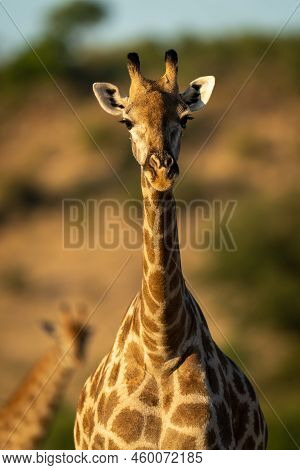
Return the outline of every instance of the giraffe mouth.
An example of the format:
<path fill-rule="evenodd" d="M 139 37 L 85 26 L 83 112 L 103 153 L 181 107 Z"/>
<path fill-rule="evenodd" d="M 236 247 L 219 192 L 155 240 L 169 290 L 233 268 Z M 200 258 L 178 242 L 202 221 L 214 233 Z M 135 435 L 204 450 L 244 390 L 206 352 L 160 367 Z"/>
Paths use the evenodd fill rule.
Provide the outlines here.
<path fill-rule="evenodd" d="M 144 171 L 147 178 L 153 188 L 159 191 L 165 191 L 171 188 L 173 185 L 179 173 L 176 169 L 166 169 L 156 170 L 154 171 L 147 168 Z"/>
<path fill-rule="evenodd" d="M 168 159 L 168 164 L 164 164 L 164 162 L 160 162 L 159 163 L 157 159 L 154 164 L 149 158 L 144 166 L 144 171 L 147 178 L 150 183 L 153 187 L 159 191 L 164 191 L 170 189 L 173 185 L 175 181 L 179 174 L 179 168 L 176 160 L 171 157 L 169 161 Z"/>

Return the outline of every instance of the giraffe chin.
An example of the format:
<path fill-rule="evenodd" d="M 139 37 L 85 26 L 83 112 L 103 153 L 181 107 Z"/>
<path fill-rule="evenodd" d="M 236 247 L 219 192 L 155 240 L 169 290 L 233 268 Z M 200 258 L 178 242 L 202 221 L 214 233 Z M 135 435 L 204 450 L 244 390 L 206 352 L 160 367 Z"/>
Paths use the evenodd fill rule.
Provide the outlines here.
<path fill-rule="evenodd" d="M 153 188 L 158 191 L 163 192 L 171 189 L 173 186 L 177 178 L 178 174 L 178 172 L 173 172 L 171 176 L 167 173 L 170 173 L 165 169 L 161 169 L 154 173 L 153 175 L 153 171 L 145 170 L 144 169 L 144 173 L 148 181 Z"/>

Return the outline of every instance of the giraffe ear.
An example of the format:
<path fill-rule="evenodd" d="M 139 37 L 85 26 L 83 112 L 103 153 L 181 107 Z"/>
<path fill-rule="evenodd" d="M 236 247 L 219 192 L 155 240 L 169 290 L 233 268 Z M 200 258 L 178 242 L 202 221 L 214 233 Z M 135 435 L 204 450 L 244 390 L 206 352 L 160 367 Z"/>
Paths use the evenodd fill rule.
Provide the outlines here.
<path fill-rule="evenodd" d="M 49 321 L 45 320 L 41 322 L 41 326 L 44 331 L 51 336 L 53 336 L 55 331 L 55 329 L 54 324 Z"/>
<path fill-rule="evenodd" d="M 94 93 L 99 103 L 104 110 L 109 113 L 115 115 L 120 115 L 125 107 L 127 99 L 126 97 L 121 97 L 118 87 L 112 84 L 108 83 L 93 83 L 93 89 Z"/>
<path fill-rule="evenodd" d="M 201 77 L 191 82 L 187 89 L 181 94 L 181 97 L 185 103 L 189 106 L 191 112 L 198 111 L 207 104 L 210 98 L 214 88 L 215 84 L 215 76 L 207 76 L 205 77 Z"/>

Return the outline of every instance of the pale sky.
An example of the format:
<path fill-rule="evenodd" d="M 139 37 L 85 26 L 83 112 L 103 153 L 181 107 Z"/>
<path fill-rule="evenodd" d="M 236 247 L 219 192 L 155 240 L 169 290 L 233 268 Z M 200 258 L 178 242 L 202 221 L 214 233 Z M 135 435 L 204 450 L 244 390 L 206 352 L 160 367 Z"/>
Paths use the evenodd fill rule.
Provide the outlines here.
<path fill-rule="evenodd" d="M 91 30 L 88 35 L 88 42 L 96 44 L 115 44 L 125 41 L 143 38 L 176 38 L 182 34 L 191 33 L 202 36 L 222 35 L 247 31 L 259 31 L 274 34 L 285 22 L 299 3 L 299 0 L 138 0 L 103 0 L 103 3 L 109 5 L 111 14 L 105 23 Z M 43 29 L 45 15 L 50 8 L 62 3 L 62 0 L 0 0 L 0 54 L 4 54 L 23 45 L 24 41 L 15 26 L 2 7 L 3 4 L 24 35 L 30 40 L 34 39 Z M 296 31 L 300 32 L 300 7 L 287 26 L 285 33 Z"/>

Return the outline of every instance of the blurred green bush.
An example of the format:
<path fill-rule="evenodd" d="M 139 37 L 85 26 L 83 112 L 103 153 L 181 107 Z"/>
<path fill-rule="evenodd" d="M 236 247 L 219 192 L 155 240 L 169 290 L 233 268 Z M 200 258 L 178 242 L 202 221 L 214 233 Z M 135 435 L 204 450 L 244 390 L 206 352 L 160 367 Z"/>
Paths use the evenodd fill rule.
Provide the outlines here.
<path fill-rule="evenodd" d="M 214 280 L 224 283 L 233 283 L 244 292 L 244 297 L 247 301 L 243 305 L 242 314 L 247 321 L 265 322 L 272 326 L 292 332 L 300 331 L 300 308 L 299 285 L 297 275 L 300 271 L 300 228 L 299 193 L 291 193 L 278 200 L 267 201 L 255 199 L 239 204 L 235 213 L 230 227 L 237 247 L 235 252 L 224 251 L 214 254 L 214 264 L 211 274 Z"/>
<path fill-rule="evenodd" d="M 68 405 L 66 404 L 61 406 L 49 428 L 46 436 L 40 449 L 49 450 L 53 449 L 58 450 L 74 450 L 74 446 L 73 431 L 75 419 L 75 410 Z"/>

